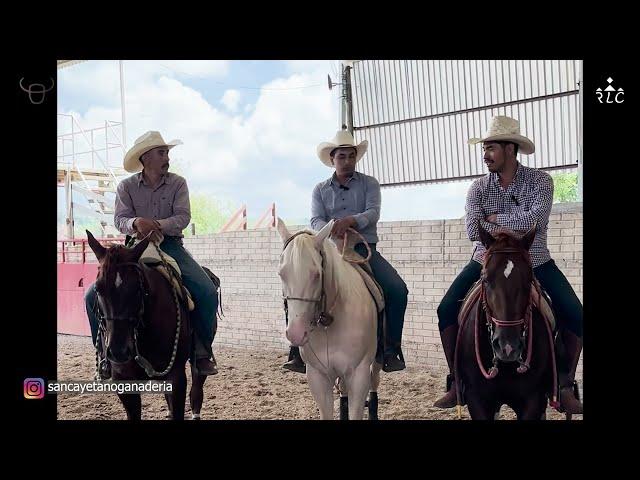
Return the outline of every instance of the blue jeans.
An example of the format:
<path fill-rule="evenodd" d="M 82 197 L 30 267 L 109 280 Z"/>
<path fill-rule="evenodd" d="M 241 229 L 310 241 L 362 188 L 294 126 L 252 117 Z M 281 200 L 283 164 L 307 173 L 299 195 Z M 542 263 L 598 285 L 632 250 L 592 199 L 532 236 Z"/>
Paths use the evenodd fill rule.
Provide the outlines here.
<path fill-rule="evenodd" d="M 216 312 L 218 307 L 218 298 L 215 286 L 206 273 L 183 246 L 183 240 L 179 237 L 166 237 L 160 245 L 161 249 L 176 260 L 181 270 L 183 282 L 191 294 L 196 307 L 190 314 L 195 331 L 208 356 L 212 355 L 211 347 L 217 328 Z M 97 298 L 94 285 L 91 285 L 85 295 L 85 302 L 91 330 L 93 343 L 95 346 L 98 332 L 97 303 Z"/>
<path fill-rule="evenodd" d="M 408 290 L 406 284 L 391 264 L 378 252 L 374 243 L 370 243 L 371 253 L 369 264 L 373 272 L 375 280 L 379 283 L 383 290 L 385 303 L 386 320 L 387 318 L 384 352 L 385 356 L 399 354 L 401 353 L 401 341 L 404 321 L 404 317 L 407 306 L 408 298 Z M 353 248 L 357 253 L 366 258 L 367 252 L 364 243 L 359 243 Z"/>

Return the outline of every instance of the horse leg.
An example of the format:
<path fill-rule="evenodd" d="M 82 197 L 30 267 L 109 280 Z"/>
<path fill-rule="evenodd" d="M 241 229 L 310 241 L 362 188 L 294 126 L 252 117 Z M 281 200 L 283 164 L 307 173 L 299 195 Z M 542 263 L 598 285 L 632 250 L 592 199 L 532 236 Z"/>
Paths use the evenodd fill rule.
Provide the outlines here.
<path fill-rule="evenodd" d="M 370 380 L 370 364 L 363 362 L 357 367 L 349 377 L 345 379 L 348 391 L 349 420 L 362 420 L 364 413 L 364 406 L 366 397 L 369 390 L 371 378 Z"/>
<path fill-rule="evenodd" d="M 498 420 L 500 415 L 501 405 L 498 405 L 495 411 L 494 416 L 494 420 Z"/>
<path fill-rule="evenodd" d="M 525 403 L 516 413 L 518 420 L 538 420 L 546 418 L 546 412 L 547 400 L 546 395 L 542 394 L 529 399 Z"/>
<path fill-rule="evenodd" d="M 127 415 L 127 419 L 136 421 L 141 420 L 141 399 L 140 394 L 117 394 L 124 407 Z"/>
<path fill-rule="evenodd" d="M 370 378 L 371 385 L 369 393 L 369 398 L 367 403 L 366 401 L 366 405 L 368 409 L 368 420 L 378 420 L 378 395 L 377 391 L 380 381 L 380 373 L 382 366 L 382 364 L 375 362 L 371 366 L 371 380 Z"/>
<path fill-rule="evenodd" d="M 473 392 L 468 391 L 466 395 L 468 409 L 472 420 L 488 420 L 493 421 L 496 417 L 496 412 L 499 412 L 499 407 L 491 400 L 482 399 L 481 397 Z"/>
<path fill-rule="evenodd" d="M 333 380 L 328 377 L 309 364 L 307 364 L 307 378 L 311 391 L 313 397 L 320 411 L 320 416 L 322 420 L 333 420 Z"/>
<path fill-rule="evenodd" d="M 348 420 L 349 418 L 348 396 L 342 396 L 341 394 L 340 399 L 340 420 Z"/>
<path fill-rule="evenodd" d="M 174 365 L 174 372 L 172 382 L 173 385 L 171 394 L 170 405 L 172 420 L 184 420 L 184 414 L 186 395 L 186 387 L 187 381 L 184 366 L 184 364 L 181 369 L 179 365 Z"/>
<path fill-rule="evenodd" d="M 338 391 L 339 395 L 339 403 L 340 401 L 339 408 L 340 420 L 348 420 L 348 411 L 349 413 L 348 404 L 348 400 L 347 391 L 344 380 L 342 378 L 338 378 L 336 382 L 336 387 Z"/>
<path fill-rule="evenodd" d="M 173 405 L 173 398 L 172 394 L 167 393 L 166 395 L 165 393 L 165 398 L 168 408 L 168 410 L 165 416 L 165 418 L 170 420 L 174 417 L 172 417 Z"/>
<path fill-rule="evenodd" d="M 192 379 L 192 383 L 189 395 L 192 416 L 192 420 L 200 420 L 201 418 L 200 413 L 203 401 L 203 387 L 206 380 L 207 376 L 198 374 L 193 364 L 191 367 Z"/>

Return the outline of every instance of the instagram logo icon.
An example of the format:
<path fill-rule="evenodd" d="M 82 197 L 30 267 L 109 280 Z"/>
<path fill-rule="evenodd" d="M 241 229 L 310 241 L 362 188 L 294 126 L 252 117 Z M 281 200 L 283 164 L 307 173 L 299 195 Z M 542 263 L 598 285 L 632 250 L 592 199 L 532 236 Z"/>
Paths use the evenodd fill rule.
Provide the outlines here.
<path fill-rule="evenodd" d="M 44 397 L 45 383 L 42 378 L 26 378 L 24 381 L 24 397 L 27 399 L 40 399 Z"/>

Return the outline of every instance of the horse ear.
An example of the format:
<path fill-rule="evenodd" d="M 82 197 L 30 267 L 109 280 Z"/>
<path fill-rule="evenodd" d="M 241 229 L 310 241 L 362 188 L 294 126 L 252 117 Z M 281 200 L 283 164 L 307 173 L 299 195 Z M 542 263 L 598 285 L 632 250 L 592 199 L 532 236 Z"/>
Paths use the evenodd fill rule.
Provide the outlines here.
<path fill-rule="evenodd" d="M 488 248 L 495 242 L 495 238 L 491 235 L 491 233 L 484 229 L 481 221 L 478 221 L 478 228 L 480 240 L 485 247 Z"/>
<path fill-rule="evenodd" d="M 522 236 L 521 240 L 523 247 L 524 248 L 528 251 L 530 248 L 535 238 L 536 232 L 536 224 L 534 221 L 534 225 Z"/>
<path fill-rule="evenodd" d="M 333 226 L 335 222 L 333 218 L 315 235 L 314 240 L 315 245 L 318 250 L 326 238 L 328 238 L 331 233 Z"/>
<path fill-rule="evenodd" d="M 154 232 L 150 232 L 146 237 L 132 248 L 131 253 L 132 257 L 133 257 L 135 262 L 139 261 L 140 257 L 147 248 L 149 244 L 151 236 Z"/>
<path fill-rule="evenodd" d="M 88 239 L 88 243 L 90 247 L 94 253 L 99 262 L 103 259 L 106 254 L 107 249 L 100 244 L 91 233 L 90 231 L 86 230 L 87 237 Z"/>
<path fill-rule="evenodd" d="M 284 244 L 291 236 L 291 234 L 288 230 L 283 220 L 279 217 L 277 219 L 277 230 Z"/>

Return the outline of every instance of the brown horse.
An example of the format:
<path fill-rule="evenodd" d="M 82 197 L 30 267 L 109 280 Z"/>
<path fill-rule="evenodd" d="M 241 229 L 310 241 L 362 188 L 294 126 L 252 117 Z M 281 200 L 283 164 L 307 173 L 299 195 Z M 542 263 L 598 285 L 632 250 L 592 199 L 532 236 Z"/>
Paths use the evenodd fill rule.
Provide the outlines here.
<path fill-rule="evenodd" d="M 113 380 L 155 380 L 172 382 L 172 392 L 165 395 L 169 410 L 169 417 L 175 420 L 183 420 L 187 385 L 185 366 L 190 352 L 192 333 L 188 311 L 176 295 L 173 288 L 161 273 L 139 262 L 140 257 L 149 244 L 149 236 L 132 248 L 116 245 L 106 249 L 87 230 L 88 242 L 99 262 L 98 274 L 95 285 L 101 314 L 100 327 L 104 350 L 111 364 Z M 190 394 L 192 418 L 199 419 L 202 402 L 205 376 L 198 375 L 192 367 L 192 386 Z M 139 394 L 118 394 L 129 420 L 141 420 L 141 399 Z"/>
<path fill-rule="evenodd" d="M 470 300 L 474 303 L 461 311 L 455 361 L 456 379 L 458 383 L 458 405 L 462 404 L 462 394 L 466 401 L 472 419 L 492 420 L 497 416 L 501 405 L 506 404 L 514 410 L 518 419 L 544 419 L 548 396 L 555 407 L 557 383 L 553 334 L 547 321 L 532 302 L 533 270 L 528 250 L 535 237 L 535 226 L 520 238 L 511 232 L 499 231 L 493 236 L 480 226 L 480 239 L 487 248 L 481 278 L 481 285 Z"/>

